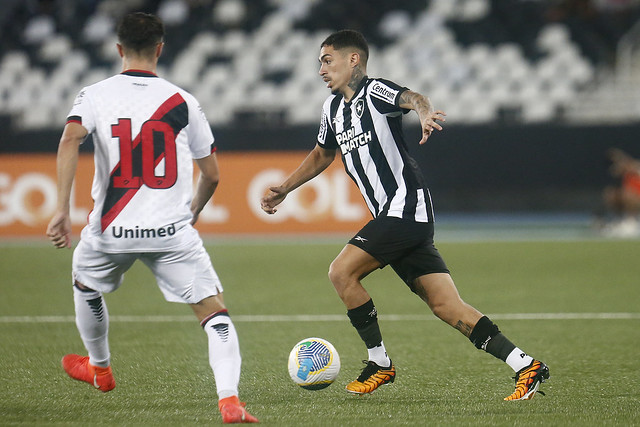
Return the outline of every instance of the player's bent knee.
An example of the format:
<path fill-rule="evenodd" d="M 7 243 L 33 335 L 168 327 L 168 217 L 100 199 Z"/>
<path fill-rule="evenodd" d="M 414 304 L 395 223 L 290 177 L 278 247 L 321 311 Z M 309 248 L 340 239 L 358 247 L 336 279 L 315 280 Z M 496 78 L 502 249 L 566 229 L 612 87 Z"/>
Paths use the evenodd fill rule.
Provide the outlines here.
<path fill-rule="evenodd" d="M 431 301 L 428 302 L 429 307 L 435 316 L 446 322 L 448 317 L 449 316 L 451 311 L 447 304 L 439 303 L 434 303 Z"/>
<path fill-rule="evenodd" d="M 460 299 L 446 298 L 439 298 L 431 298 L 427 303 L 435 316 L 447 323 L 457 321 L 463 311 L 463 304 Z"/>
<path fill-rule="evenodd" d="M 80 281 L 75 280 L 74 282 L 74 286 L 79 290 L 83 292 L 95 292 L 95 290 L 88 287 L 79 282 Z"/>
<path fill-rule="evenodd" d="M 358 278 L 356 274 L 339 264 L 334 261 L 331 265 L 328 274 L 329 279 L 332 283 L 339 294 L 351 286 L 358 284 Z"/>
<path fill-rule="evenodd" d="M 343 284 L 346 280 L 347 275 L 346 275 L 344 270 L 339 263 L 334 260 L 331 264 L 329 268 L 328 275 L 330 281 L 337 287 L 338 285 Z"/>

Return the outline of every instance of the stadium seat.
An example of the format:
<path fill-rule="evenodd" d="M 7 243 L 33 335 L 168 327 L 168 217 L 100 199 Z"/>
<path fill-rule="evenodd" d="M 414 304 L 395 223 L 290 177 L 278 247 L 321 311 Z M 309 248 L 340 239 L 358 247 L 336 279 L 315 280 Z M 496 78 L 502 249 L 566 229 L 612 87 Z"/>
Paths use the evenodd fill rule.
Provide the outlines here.
<path fill-rule="evenodd" d="M 55 34 L 55 29 L 56 25 L 53 17 L 48 15 L 36 15 L 29 20 L 22 34 L 24 42 L 28 45 L 36 45 L 45 41 Z"/>
<path fill-rule="evenodd" d="M 528 12 L 543 10 L 543 5 L 526 2 L 505 3 L 486 0 L 428 1 L 421 9 L 412 10 L 400 4 L 372 17 L 363 27 L 372 37 L 369 74 L 374 77 L 382 76 L 429 95 L 441 105 L 450 107 L 456 123 L 476 123 L 496 119 L 501 109 L 520 110 L 524 121 L 542 120 L 557 108 L 569 108 L 571 100 L 590 90 L 600 73 L 580 46 L 569 24 L 562 22 L 545 22 L 542 14 L 529 17 Z M 319 107 L 328 94 L 318 75 L 317 53 L 321 42 L 339 22 L 317 12 L 318 0 L 257 0 L 253 2 L 220 1 L 209 9 L 185 0 L 150 2 L 165 19 L 168 43 L 158 69 L 160 74 L 195 94 L 214 123 L 231 125 L 238 115 L 285 110 L 285 124 L 317 124 Z M 71 29 L 57 23 L 54 16 L 36 15 L 27 17 L 19 37 L 20 49 L 0 50 L 0 111 L 10 111 L 16 118 L 30 105 L 40 88 L 49 88 L 67 99 L 74 96 L 81 87 L 120 71 L 121 61 L 115 48 L 115 18 L 132 5 L 123 1 L 103 2 L 88 15 L 77 19 L 77 28 Z M 478 102 L 488 102 L 488 108 L 465 110 L 464 106 Z M 23 126 L 43 126 L 42 121 L 20 119 Z M 42 96 L 42 101 L 47 106 L 53 96 Z M 526 107 L 528 102 L 541 103 L 540 107 Z M 304 108 L 299 103 L 301 95 L 305 98 Z"/>
<path fill-rule="evenodd" d="M 112 18 L 107 14 L 99 12 L 89 17 L 83 29 L 82 34 L 85 41 L 89 43 L 96 44 L 108 39 L 114 34 L 115 24 Z"/>
<path fill-rule="evenodd" d="M 4 74 L 8 78 L 12 78 L 25 72 L 30 69 L 30 62 L 28 54 L 22 51 L 15 50 L 7 53 L 2 59 L 0 63 L 0 72 Z"/>

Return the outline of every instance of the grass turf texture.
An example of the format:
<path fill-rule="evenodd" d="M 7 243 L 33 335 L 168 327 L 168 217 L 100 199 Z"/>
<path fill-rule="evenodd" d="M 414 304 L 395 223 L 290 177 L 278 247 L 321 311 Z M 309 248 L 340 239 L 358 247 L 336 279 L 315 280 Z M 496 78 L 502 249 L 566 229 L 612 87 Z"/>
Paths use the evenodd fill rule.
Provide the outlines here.
<path fill-rule="evenodd" d="M 576 242 L 508 242 L 444 243 L 438 245 L 465 300 L 488 314 L 527 313 L 637 313 L 631 319 L 584 319 L 496 320 L 503 332 L 524 350 L 548 363 L 552 379 L 540 387 L 548 394 L 527 402 L 505 402 L 501 399 L 513 391 L 512 372 L 505 364 L 478 350 L 456 331 L 430 316 L 428 309 L 387 267 L 363 280 L 379 309 L 384 340 L 398 370 L 397 381 L 365 397 L 350 396 L 343 387 L 360 373 L 366 353 L 326 275 L 328 266 L 343 244 L 212 244 L 207 247 L 225 287 L 225 299 L 232 315 L 244 320 L 236 322 L 243 358 L 240 394 L 263 425 L 357 426 L 366 425 L 635 425 L 640 424 L 639 371 L 640 339 L 638 264 L 639 241 L 584 241 Z M 7 245 L 0 248 L 0 425 L 198 425 L 221 422 L 212 374 L 208 364 L 206 337 L 186 306 L 165 302 L 145 266 L 135 264 L 118 292 L 105 296 L 112 319 L 110 335 L 117 389 L 105 395 L 65 376 L 59 360 L 67 352 L 85 353 L 72 319 L 73 309 L 70 276 L 71 251 L 38 246 Z M 298 388 L 288 377 L 286 360 L 293 345 L 307 336 L 321 336 L 337 346 L 343 367 L 335 385 L 314 393 Z M 248 315 L 322 315 L 338 315 L 339 321 L 249 321 Z M 177 316 L 175 322 L 127 321 L 120 316 Z M 47 322 L 16 322 L 17 316 L 62 316 Z M 384 315 L 425 315 L 423 320 L 385 320 Z"/>

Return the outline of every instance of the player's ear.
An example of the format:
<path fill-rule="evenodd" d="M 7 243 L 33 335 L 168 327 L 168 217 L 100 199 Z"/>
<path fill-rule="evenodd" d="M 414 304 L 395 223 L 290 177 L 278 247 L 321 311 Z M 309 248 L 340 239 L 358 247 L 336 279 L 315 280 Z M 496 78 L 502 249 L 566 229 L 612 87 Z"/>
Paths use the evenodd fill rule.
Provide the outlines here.
<path fill-rule="evenodd" d="M 121 58 L 124 57 L 124 50 L 122 45 L 118 43 L 116 43 L 117 48 L 119 55 Z"/>
<path fill-rule="evenodd" d="M 156 58 L 159 58 L 162 52 L 164 46 L 164 42 L 159 42 L 156 48 Z"/>
<path fill-rule="evenodd" d="M 350 55 L 350 64 L 351 68 L 355 68 L 360 62 L 360 57 L 359 53 L 355 52 L 352 52 Z"/>

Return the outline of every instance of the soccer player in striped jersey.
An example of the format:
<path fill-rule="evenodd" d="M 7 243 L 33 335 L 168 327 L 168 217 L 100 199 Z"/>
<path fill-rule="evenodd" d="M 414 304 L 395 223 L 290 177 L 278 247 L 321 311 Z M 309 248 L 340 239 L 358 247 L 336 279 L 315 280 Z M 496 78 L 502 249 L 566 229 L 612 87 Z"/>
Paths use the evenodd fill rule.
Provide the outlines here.
<path fill-rule="evenodd" d="M 360 376 L 346 386 L 348 392 L 356 394 L 371 393 L 380 386 L 395 381 L 396 370 L 387 353 L 378 324 L 376 307 L 360 281 L 374 270 L 390 265 L 411 290 L 423 299 L 435 315 L 464 334 L 477 347 L 506 362 L 516 373 L 516 390 L 504 400 L 525 400 L 533 397 L 541 383 L 549 377 L 548 366 L 525 353 L 509 341 L 491 320 L 461 299 L 445 263 L 433 245 L 434 217 L 430 194 L 417 163 L 409 156 L 401 125 L 402 114 L 413 110 L 418 114 L 422 129 L 422 139 L 418 142 L 423 145 L 435 130 L 440 131 L 446 114 L 433 108 L 427 97 L 387 80 L 368 77 L 365 70 L 370 50 L 364 37 L 356 31 L 343 30 L 330 35 L 321 45 L 319 74 L 332 93 L 324 103 L 316 146 L 296 170 L 279 186 L 271 187 L 261 201 L 262 210 L 273 215 L 287 194 L 318 175 L 333 162 L 336 152 L 340 152 L 346 172 L 358 187 L 373 217 L 348 243 L 330 266 L 329 277 L 347 309 L 347 315 L 368 349 L 368 361 Z"/>
<path fill-rule="evenodd" d="M 72 273 L 76 324 L 89 356 L 69 354 L 62 359 L 63 368 L 71 378 L 87 382 L 104 392 L 113 390 L 115 382 L 110 363 L 108 336 L 109 315 L 102 293 L 115 291 L 121 284 L 124 274 L 137 259 L 143 262 L 153 272 L 166 300 L 190 304 L 208 338 L 209 361 L 214 374 L 219 401 L 218 405 L 224 423 L 248 423 L 259 421 L 246 411 L 238 396 L 241 358 L 236 331 L 223 300 L 223 289 L 201 239 L 193 225 L 218 185 L 219 171 L 211 128 L 196 100 L 192 95 L 156 75 L 157 62 L 163 48 L 164 25 L 156 16 L 134 12 L 124 17 L 118 27 L 118 51 L 122 58 L 122 73 L 85 88 L 79 93 L 71 110 L 58 147 L 58 199 L 56 213 L 48 225 L 47 234 L 56 248 L 70 247 L 70 196 L 77 163 L 79 147 L 89 133 L 93 135 L 95 172 L 92 190 L 94 206 L 73 255 Z M 201 171 L 194 196 L 193 190 L 193 159 Z"/>

